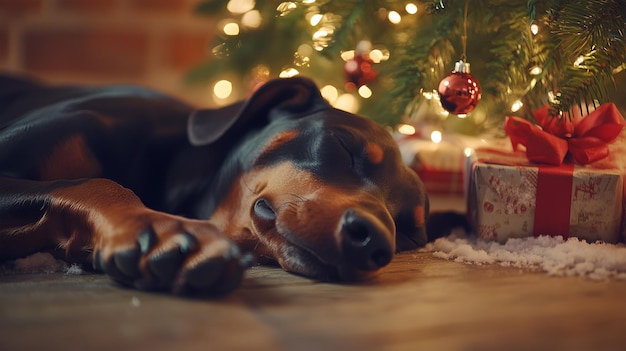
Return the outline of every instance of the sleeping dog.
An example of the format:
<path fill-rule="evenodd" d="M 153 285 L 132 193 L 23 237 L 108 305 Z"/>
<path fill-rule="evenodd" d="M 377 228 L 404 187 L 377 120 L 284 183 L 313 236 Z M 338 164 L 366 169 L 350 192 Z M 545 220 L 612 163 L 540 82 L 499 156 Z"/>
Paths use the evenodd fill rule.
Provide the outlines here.
<path fill-rule="evenodd" d="M 426 223 L 429 211 L 428 199 L 419 177 L 403 164 L 394 140 L 386 130 L 371 120 L 330 107 L 310 80 L 298 77 L 268 81 L 246 101 L 218 109 L 198 110 L 162 94 L 142 88 L 123 86 L 91 87 L 50 87 L 24 79 L 0 77 L 0 262 L 44 251 L 70 262 L 87 263 L 122 284 L 141 289 L 167 291 L 184 294 L 220 295 L 235 289 L 254 256 L 259 263 L 277 262 L 284 270 L 321 280 L 362 280 L 373 276 L 391 261 L 395 252 L 419 248 L 427 242 Z"/>

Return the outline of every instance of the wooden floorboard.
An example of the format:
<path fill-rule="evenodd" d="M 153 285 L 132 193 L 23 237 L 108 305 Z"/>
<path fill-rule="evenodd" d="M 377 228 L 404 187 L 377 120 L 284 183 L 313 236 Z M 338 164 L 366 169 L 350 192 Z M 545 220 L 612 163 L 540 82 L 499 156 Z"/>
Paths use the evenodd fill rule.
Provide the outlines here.
<path fill-rule="evenodd" d="M 101 275 L 0 275 L 0 350 L 343 350 L 623 350 L 626 346 L 626 281 L 592 281 L 578 277 L 550 277 L 543 273 L 496 266 L 471 266 L 435 258 L 427 253 L 399 254 L 382 275 L 367 283 L 346 285 L 321 283 L 289 274 L 275 268 L 255 267 L 249 271 L 241 287 L 227 298 L 216 300 L 192 300 L 122 289 Z"/>

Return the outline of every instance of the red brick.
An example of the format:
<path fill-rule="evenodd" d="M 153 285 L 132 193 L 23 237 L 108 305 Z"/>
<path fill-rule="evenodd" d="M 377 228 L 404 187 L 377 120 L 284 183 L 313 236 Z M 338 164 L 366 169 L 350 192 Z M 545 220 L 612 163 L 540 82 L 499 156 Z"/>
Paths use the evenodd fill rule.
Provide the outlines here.
<path fill-rule="evenodd" d="M 136 11 L 144 12 L 173 14 L 174 13 L 181 13 L 190 11 L 190 7 L 188 1 L 184 0 L 132 0 L 131 4 L 131 8 Z"/>
<path fill-rule="evenodd" d="M 109 13 L 114 11 L 118 8 L 120 4 L 120 0 L 57 0 L 57 7 L 59 11 L 66 12 L 93 13 Z"/>
<path fill-rule="evenodd" d="M 0 0 L 0 15 L 5 14 L 11 14 L 15 15 L 38 13 L 42 10 L 42 0 Z"/>
<path fill-rule="evenodd" d="M 208 31 L 206 32 L 178 32 L 170 34 L 166 39 L 164 59 L 168 67 L 181 70 L 187 69 L 195 65 L 204 60 L 208 57 L 208 46 L 212 36 Z"/>
<path fill-rule="evenodd" d="M 112 75 L 130 78 L 138 77 L 143 75 L 148 58 L 149 44 L 149 37 L 144 33 L 133 30 L 116 29 L 72 28 L 49 28 L 26 31 L 23 40 L 23 62 L 26 69 L 40 72 L 73 73 L 89 74 L 96 76 L 108 76 Z"/>
<path fill-rule="evenodd" d="M 9 32 L 7 27 L 0 27 L 0 61 L 4 61 L 8 58 L 9 44 Z"/>

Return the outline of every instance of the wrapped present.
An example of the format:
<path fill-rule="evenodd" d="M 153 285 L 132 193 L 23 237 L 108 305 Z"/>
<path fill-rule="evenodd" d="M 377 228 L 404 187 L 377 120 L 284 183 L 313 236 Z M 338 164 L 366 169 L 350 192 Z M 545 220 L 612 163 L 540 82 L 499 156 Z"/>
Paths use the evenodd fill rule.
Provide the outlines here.
<path fill-rule="evenodd" d="M 468 214 L 478 236 L 484 239 L 503 242 L 511 238 L 546 235 L 567 237 L 572 236 L 592 242 L 601 241 L 614 243 L 620 240 L 624 186 L 621 172 L 615 169 L 597 169 L 569 164 L 556 166 L 530 164 L 523 155 L 515 154 L 505 155 L 500 152 L 491 150 L 478 150 L 467 158 L 467 192 Z"/>
<path fill-rule="evenodd" d="M 440 142 L 413 137 L 396 137 L 397 142 L 404 162 L 419 175 L 428 193 L 432 195 L 454 195 L 461 196 L 464 192 L 464 171 L 465 153 L 468 148 L 473 148 L 486 143 L 481 139 L 456 135 L 446 135 Z"/>
<path fill-rule="evenodd" d="M 622 238 L 624 211 L 624 162 L 615 162 L 615 157 L 608 158 L 611 143 L 618 138 L 622 150 L 625 142 L 622 131 L 624 120 L 613 104 L 605 104 L 586 117 L 575 120 L 559 120 L 536 115 L 540 128 L 518 118 L 508 118 L 504 125 L 515 151 L 505 152 L 495 149 L 479 149 L 466 159 L 466 192 L 469 215 L 475 230 L 481 238 L 503 242 L 509 238 L 546 235 L 567 237 L 572 236 L 592 242 L 596 241 L 617 242 Z"/>

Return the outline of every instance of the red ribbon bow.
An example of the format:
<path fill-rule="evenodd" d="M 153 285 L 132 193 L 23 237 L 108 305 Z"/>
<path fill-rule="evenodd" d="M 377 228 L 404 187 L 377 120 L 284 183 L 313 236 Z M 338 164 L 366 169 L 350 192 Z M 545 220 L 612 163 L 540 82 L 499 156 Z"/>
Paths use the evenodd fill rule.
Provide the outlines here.
<path fill-rule="evenodd" d="M 607 103 L 602 105 L 585 117 L 574 120 L 568 120 L 549 116 L 547 106 L 533 113 L 539 125 L 539 127 L 519 117 L 507 117 L 504 128 L 510 139 L 514 150 L 517 150 L 520 144 L 525 146 L 527 157 L 530 161 L 554 165 L 561 165 L 568 153 L 581 165 L 588 164 L 606 157 L 609 153 L 608 144 L 614 141 L 620 133 L 625 123 L 623 118 L 614 103 Z"/>

